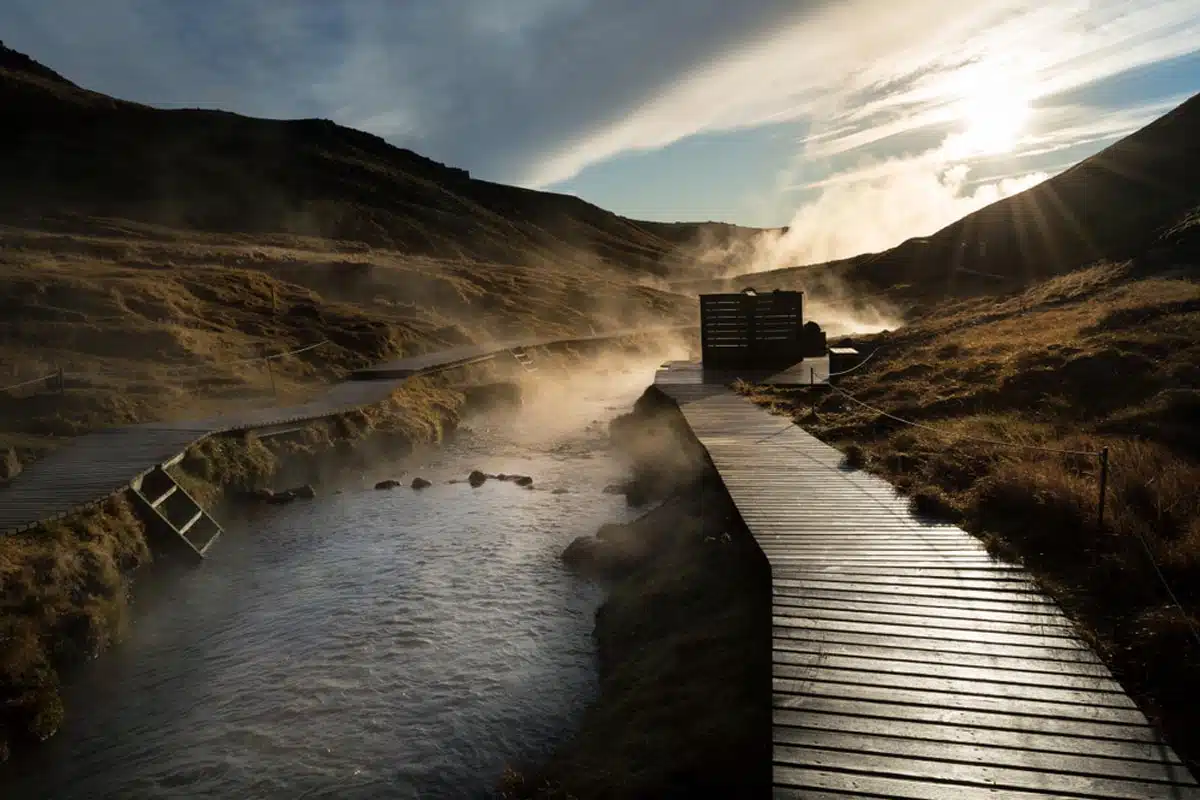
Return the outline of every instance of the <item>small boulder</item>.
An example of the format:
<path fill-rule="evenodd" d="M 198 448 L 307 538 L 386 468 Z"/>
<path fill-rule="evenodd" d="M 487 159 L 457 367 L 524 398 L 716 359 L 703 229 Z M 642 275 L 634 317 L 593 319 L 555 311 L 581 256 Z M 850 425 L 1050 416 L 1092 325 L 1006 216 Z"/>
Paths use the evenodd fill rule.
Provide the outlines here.
<path fill-rule="evenodd" d="M 0 483 L 4 483 L 12 480 L 20 474 L 22 470 L 22 464 L 14 448 L 8 448 L 0 452 Z"/>
<path fill-rule="evenodd" d="M 420 490 L 432 486 L 432 482 L 421 477 L 415 477 L 411 483 L 411 488 L 415 490 Z"/>
<path fill-rule="evenodd" d="M 296 498 L 307 499 L 315 499 L 316 495 L 314 487 L 308 484 L 307 484 L 294 488 L 288 491 Z"/>
<path fill-rule="evenodd" d="M 401 486 L 401 484 L 398 480 L 390 479 L 386 479 L 375 484 L 375 489 L 380 490 L 389 490 Z"/>
<path fill-rule="evenodd" d="M 498 480 L 502 481 L 506 481 L 513 477 L 504 473 L 500 473 L 494 476 Z"/>
<path fill-rule="evenodd" d="M 267 498 L 266 503 L 273 505 L 280 505 L 290 503 L 296 499 L 296 495 L 290 491 L 285 491 L 283 492 L 273 493 Z"/>
<path fill-rule="evenodd" d="M 532 487 L 533 483 L 533 479 L 529 476 L 510 476 L 510 478 L 516 485 L 526 487 Z"/>
<path fill-rule="evenodd" d="M 474 489 L 482 485 L 486 482 L 488 476 L 484 473 L 478 470 L 473 470 L 468 477 L 468 482 Z"/>

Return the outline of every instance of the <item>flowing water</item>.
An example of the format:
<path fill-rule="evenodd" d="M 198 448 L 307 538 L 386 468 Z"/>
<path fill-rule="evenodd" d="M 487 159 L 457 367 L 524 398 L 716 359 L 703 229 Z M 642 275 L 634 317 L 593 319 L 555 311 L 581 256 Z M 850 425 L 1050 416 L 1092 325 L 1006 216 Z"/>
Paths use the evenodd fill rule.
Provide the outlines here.
<path fill-rule="evenodd" d="M 478 417 L 455 443 L 400 465 L 381 465 L 336 493 L 274 509 L 230 526 L 208 563 L 138 589 L 133 623 L 124 642 L 73 677 L 66 698 L 70 716 L 63 730 L 29 759 L 0 771 L 0 796 L 7 798 L 383 798 L 488 797 L 506 763 L 540 757 L 569 733 L 596 687 L 592 625 L 601 592 L 563 570 L 558 555 L 575 536 L 593 533 L 601 523 L 630 518 L 622 497 L 603 494 L 602 487 L 620 478 L 624 467 L 605 450 L 606 421 L 629 407 L 652 376 L 642 371 L 576 378 L 566 391 L 539 395 L 518 415 Z M 536 489 L 491 481 L 477 489 L 447 482 L 474 469 L 531 475 Z M 374 481 L 395 475 L 401 467 L 435 481 L 429 490 L 374 491 Z"/>

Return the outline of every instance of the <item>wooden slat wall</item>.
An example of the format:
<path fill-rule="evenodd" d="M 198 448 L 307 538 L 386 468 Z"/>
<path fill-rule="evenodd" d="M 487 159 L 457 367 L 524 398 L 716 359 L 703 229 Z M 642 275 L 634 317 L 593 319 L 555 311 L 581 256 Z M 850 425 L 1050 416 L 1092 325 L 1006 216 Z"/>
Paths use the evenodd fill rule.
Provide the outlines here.
<path fill-rule="evenodd" d="M 700 295 L 702 358 L 706 364 L 716 366 L 732 365 L 750 366 L 761 363 L 785 362 L 792 354 L 798 359 L 802 311 L 802 292 L 774 292 L 760 295 L 736 294 Z"/>
<path fill-rule="evenodd" d="M 771 564 L 773 588 L 773 720 L 775 797 L 808 798 L 911 798 L 915 800 L 969 800 L 975 798 L 1200 798 L 1197 783 L 1097 657 L 1076 635 L 1071 623 L 1019 567 L 994 561 L 975 538 L 952 526 L 916 520 L 889 484 L 866 473 L 844 469 L 842 455 L 781 417 L 774 416 L 720 386 L 705 385 L 698 365 L 674 364 L 656 375 L 656 385 L 679 403 L 686 420 L 709 453 L 739 511 Z"/>

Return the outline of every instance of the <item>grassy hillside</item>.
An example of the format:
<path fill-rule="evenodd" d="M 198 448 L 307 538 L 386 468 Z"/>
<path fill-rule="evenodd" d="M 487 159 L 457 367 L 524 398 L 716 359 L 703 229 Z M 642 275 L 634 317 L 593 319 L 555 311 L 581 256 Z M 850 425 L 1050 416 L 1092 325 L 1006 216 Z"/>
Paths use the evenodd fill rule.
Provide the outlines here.
<path fill-rule="evenodd" d="M 782 391 L 748 386 L 745 391 L 846 452 L 849 463 L 881 474 L 911 498 L 915 510 L 954 521 L 982 537 L 993 551 L 1024 562 L 1065 607 L 1193 767 L 1200 764 L 1200 726 L 1193 700 L 1200 662 L 1200 484 L 1200 295 L 1197 254 L 1200 239 L 1199 208 L 1187 214 L 1138 259 L 1100 263 L 1000 297 L 943 304 L 892 333 L 859 340 L 874 356 L 862 369 L 839 380 L 838 386 L 871 409 L 829 390 Z M 1109 447 L 1111 457 L 1104 529 L 1097 528 L 1099 458 L 993 445 L 981 439 L 1094 454 Z M 871 408 L 926 426 L 905 425 Z"/>
<path fill-rule="evenodd" d="M 615 215 L 574 197 L 528 190 L 471 179 L 466 171 L 447 167 L 371 135 L 318 119 L 283 121 L 256 119 L 220 111 L 155 109 L 86 91 L 19 53 L 0 47 L 0 102 L 7 114 L 0 132 L 0 209 L 26 217 L 70 211 L 81 217 L 113 217 L 208 232 L 293 234 L 359 242 L 421 256 L 513 264 L 550 259 L 580 269 L 608 268 L 624 274 L 662 274 L 680 263 L 675 252 L 700 234 L 718 241 L 753 235 L 756 231 L 727 225 L 642 223 Z"/>
<path fill-rule="evenodd" d="M 694 300 L 644 285 L 686 261 L 689 243 L 750 236 L 754 231 L 713 223 L 666 224 L 631 221 L 574 198 L 480 181 L 373 136 L 322 120 L 272 121 L 213 111 L 163 111 L 93 93 L 0 44 L 0 175 L 0 388 L 61 368 L 69 375 L 64 395 L 48 393 L 40 386 L 0 392 L 0 457 L 28 459 L 40 449 L 99 426 L 205 413 L 235 403 L 297 399 L 356 366 L 461 343 L 532 334 L 563 335 L 613 328 L 686 322 L 695 318 Z M 247 360 L 324 340 L 329 346 L 274 362 L 274 376 Z"/>

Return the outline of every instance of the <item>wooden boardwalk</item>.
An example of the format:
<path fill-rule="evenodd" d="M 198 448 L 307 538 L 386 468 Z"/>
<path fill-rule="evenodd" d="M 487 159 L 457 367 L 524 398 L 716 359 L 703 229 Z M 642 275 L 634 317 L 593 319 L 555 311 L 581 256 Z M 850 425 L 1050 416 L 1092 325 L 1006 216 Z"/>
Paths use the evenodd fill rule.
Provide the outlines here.
<path fill-rule="evenodd" d="M 1138 800 L 1200 797 L 1197 783 L 1057 607 L 1016 567 L 993 561 L 975 538 L 952 526 L 918 521 L 886 481 L 844 467 L 840 452 L 719 385 L 707 384 L 696 365 L 671 364 L 656 375 L 656 386 L 677 401 L 692 430 L 709 453 L 736 506 L 770 562 L 773 585 L 773 767 L 775 797 L 822 798 L 872 797 L 922 800 L 1108 798 Z"/>
<path fill-rule="evenodd" d="M 247 410 L 196 421 L 150 423 L 103 430 L 78 437 L 29 466 L 9 486 L 0 488 L 0 535 L 13 533 L 84 510 L 128 488 L 132 482 L 158 466 L 172 463 L 191 445 L 213 435 L 270 428 L 338 415 L 383 401 L 407 378 L 476 363 L 516 350 L 618 339 L 682 331 L 677 327 L 618 331 L 560 340 L 530 339 L 457 348 L 405 358 L 355 373 L 351 380 L 332 386 L 324 395 L 302 405 Z"/>

